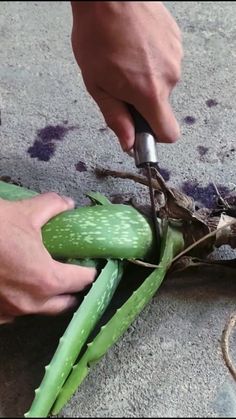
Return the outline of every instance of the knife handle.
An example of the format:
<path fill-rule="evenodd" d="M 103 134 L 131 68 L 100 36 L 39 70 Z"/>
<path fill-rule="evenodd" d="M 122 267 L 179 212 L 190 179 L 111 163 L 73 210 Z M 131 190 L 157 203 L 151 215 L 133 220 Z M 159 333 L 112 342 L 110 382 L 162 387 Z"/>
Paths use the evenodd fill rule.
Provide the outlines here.
<path fill-rule="evenodd" d="M 135 133 L 147 133 L 151 135 L 155 138 L 155 135 L 147 121 L 143 118 L 143 117 L 136 109 L 133 105 L 129 104 L 127 104 L 128 108 L 134 122 L 135 129 Z"/>
<path fill-rule="evenodd" d="M 147 121 L 143 118 L 141 114 L 132 106 L 134 105 L 127 104 L 130 113 L 133 119 L 135 128 L 135 136 L 134 151 L 134 155 L 136 167 L 143 167 L 148 164 L 154 165 L 158 162 L 157 155 L 155 135 Z"/>

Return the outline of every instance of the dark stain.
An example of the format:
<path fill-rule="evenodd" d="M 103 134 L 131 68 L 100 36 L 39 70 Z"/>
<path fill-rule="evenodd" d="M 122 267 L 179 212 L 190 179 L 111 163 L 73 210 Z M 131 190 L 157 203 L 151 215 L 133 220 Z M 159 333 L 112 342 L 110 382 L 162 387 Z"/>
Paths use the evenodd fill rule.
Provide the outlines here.
<path fill-rule="evenodd" d="M 197 180 L 193 181 L 188 181 L 184 182 L 181 186 L 181 190 L 187 195 L 193 198 L 193 199 L 207 208 L 211 209 L 216 207 L 217 205 L 218 196 L 214 187 L 213 183 L 209 183 L 206 187 L 201 186 Z M 217 185 L 218 190 L 220 194 L 223 198 L 229 194 L 230 190 L 226 187 L 223 185 Z"/>
<path fill-rule="evenodd" d="M 103 132 L 108 130 L 108 127 L 102 127 L 98 129 L 100 130 L 98 131 Z"/>
<path fill-rule="evenodd" d="M 58 125 L 52 126 L 54 125 L 49 125 L 45 127 L 45 128 L 37 130 L 37 137 L 43 142 L 49 142 L 52 140 L 63 140 L 69 129 L 69 128 L 62 125 Z"/>
<path fill-rule="evenodd" d="M 157 165 L 157 169 L 158 171 L 161 175 L 165 181 L 169 181 L 170 177 L 170 171 L 165 168 L 161 168 L 158 163 Z"/>
<path fill-rule="evenodd" d="M 206 146 L 199 145 L 198 147 L 197 145 L 197 150 L 199 154 L 201 157 L 205 156 L 209 149 L 210 148 L 204 147 Z"/>
<path fill-rule="evenodd" d="M 212 108 L 210 107 L 214 107 L 218 105 L 218 101 L 214 99 L 208 99 L 206 102 L 207 107 Z"/>
<path fill-rule="evenodd" d="M 43 161 L 49 161 L 52 156 L 54 155 L 56 148 L 56 144 L 52 142 L 44 143 L 43 143 L 39 140 L 35 140 L 33 146 L 29 147 L 28 152 L 29 153 L 31 158 L 38 158 L 38 160 Z"/>
<path fill-rule="evenodd" d="M 85 163 L 83 161 L 79 161 L 75 166 L 76 170 L 80 172 L 85 172 L 87 171 L 87 167 Z"/>
<path fill-rule="evenodd" d="M 195 124 L 196 120 L 196 118 L 192 116 L 187 116 L 184 118 L 184 122 L 188 125 L 192 125 Z"/>
<path fill-rule="evenodd" d="M 54 154 L 56 149 L 56 145 L 55 141 L 62 141 L 68 132 L 79 127 L 76 126 L 70 126 L 70 127 L 59 124 L 57 125 L 49 125 L 41 129 L 37 130 L 37 135 L 35 140 L 32 146 L 28 148 L 27 152 L 29 153 L 31 158 L 37 158 L 41 161 L 49 161 Z M 65 123 L 69 123 L 66 120 Z"/>

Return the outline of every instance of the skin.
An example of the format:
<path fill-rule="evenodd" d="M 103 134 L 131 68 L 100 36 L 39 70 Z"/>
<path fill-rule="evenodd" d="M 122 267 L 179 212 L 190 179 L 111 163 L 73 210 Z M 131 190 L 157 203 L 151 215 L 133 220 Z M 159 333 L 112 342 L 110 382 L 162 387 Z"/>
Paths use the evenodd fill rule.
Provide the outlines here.
<path fill-rule="evenodd" d="M 134 144 L 134 128 L 132 119 L 127 109 L 126 103 L 132 104 L 148 122 L 156 135 L 157 141 L 171 143 L 177 140 L 180 135 L 179 127 L 169 101 L 171 93 L 180 78 L 182 56 L 181 33 L 175 20 L 161 2 L 101 2 L 71 2 L 73 18 L 71 41 L 75 58 L 80 68 L 86 88 L 99 107 L 108 126 L 114 131 L 124 151 L 130 152 Z M 12 321 L 18 316 L 34 314 L 56 315 L 74 306 L 76 299 L 73 294 L 81 290 L 94 280 L 96 273 L 94 269 L 64 264 L 54 261 L 43 245 L 41 237 L 41 227 L 51 218 L 59 213 L 73 208 L 74 204 L 70 198 L 61 197 L 54 193 L 46 193 L 30 199 L 17 202 L 0 201 L 0 218 L 5 221 L 0 224 L 0 324 Z"/>
<path fill-rule="evenodd" d="M 174 19 L 161 2 L 97 2 L 71 2 L 73 15 L 73 25 L 71 39 L 74 54 L 81 71 L 86 88 L 99 107 L 107 124 L 116 134 L 124 151 L 130 151 L 134 144 L 134 128 L 131 117 L 127 109 L 126 103 L 132 104 L 148 122 L 155 134 L 159 142 L 172 143 L 180 137 L 180 130 L 169 101 L 170 95 L 180 78 L 182 58 L 183 54 L 180 29 Z"/>
<path fill-rule="evenodd" d="M 82 267 L 61 263 L 53 260 L 43 245 L 41 235 L 41 227 L 54 216 L 60 213 L 73 208 L 74 204 L 72 199 L 60 196 L 55 193 L 45 193 L 30 199 L 14 202 L 0 200 L 0 218 L 5 220 L 0 226 L 0 323 L 5 323 L 13 320 L 17 316 L 37 313 L 38 314 L 56 315 L 76 305 L 76 297 L 71 294 L 81 290 L 92 282 L 96 273 L 95 269 Z"/>

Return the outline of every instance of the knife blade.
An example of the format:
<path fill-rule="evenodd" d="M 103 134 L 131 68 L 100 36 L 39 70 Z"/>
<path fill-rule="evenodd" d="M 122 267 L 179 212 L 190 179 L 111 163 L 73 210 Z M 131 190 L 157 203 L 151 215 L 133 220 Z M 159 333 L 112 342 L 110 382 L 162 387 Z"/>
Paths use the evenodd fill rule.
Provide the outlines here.
<path fill-rule="evenodd" d="M 134 154 L 135 164 L 137 168 L 144 168 L 146 172 L 147 180 L 148 178 L 149 191 L 154 229 L 158 248 L 159 248 L 161 236 L 160 231 L 160 227 L 157 218 L 155 203 L 154 192 L 152 184 L 152 180 L 151 167 L 156 166 L 158 161 L 157 156 L 156 144 L 155 135 L 151 128 L 147 122 L 142 116 L 132 105 L 128 104 L 128 108 L 134 122 L 135 132 Z"/>

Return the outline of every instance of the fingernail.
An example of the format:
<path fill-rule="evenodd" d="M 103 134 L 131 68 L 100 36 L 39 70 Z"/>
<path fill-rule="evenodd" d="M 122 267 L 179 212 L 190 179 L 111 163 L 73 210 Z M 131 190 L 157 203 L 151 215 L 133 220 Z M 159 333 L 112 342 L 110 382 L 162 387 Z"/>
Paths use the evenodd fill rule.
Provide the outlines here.
<path fill-rule="evenodd" d="M 123 152 L 128 153 L 132 151 L 134 149 L 130 147 L 132 146 L 127 143 L 129 142 L 119 139 L 120 144 L 123 151 Z"/>
<path fill-rule="evenodd" d="M 71 197 L 63 196 L 62 197 L 67 203 L 70 207 L 74 207 L 75 206 L 75 202 L 74 201 Z"/>

